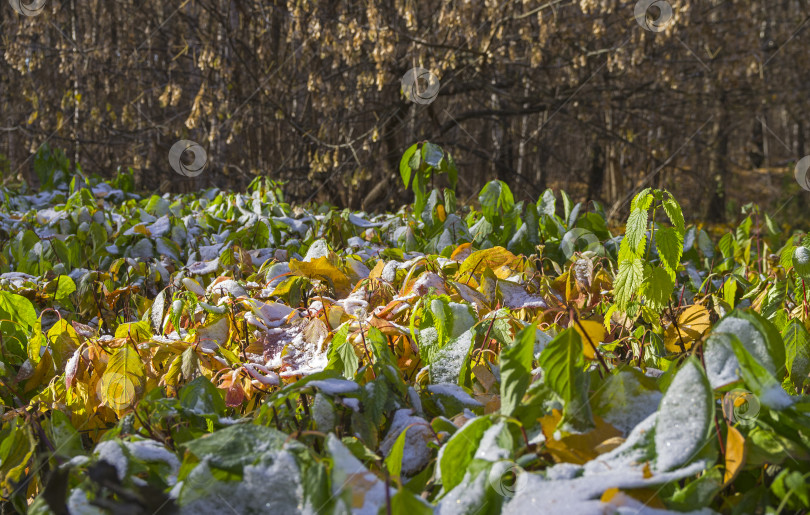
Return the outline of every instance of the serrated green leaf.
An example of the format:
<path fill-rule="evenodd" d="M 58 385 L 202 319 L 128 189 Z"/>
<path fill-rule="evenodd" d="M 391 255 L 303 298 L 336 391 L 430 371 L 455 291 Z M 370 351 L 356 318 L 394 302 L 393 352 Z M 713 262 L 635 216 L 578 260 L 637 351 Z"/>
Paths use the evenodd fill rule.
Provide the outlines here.
<path fill-rule="evenodd" d="M 655 233 L 655 237 L 656 247 L 663 265 L 670 273 L 673 279 L 683 252 L 683 235 L 673 228 L 667 227 L 659 228 Z"/>
<path fill-rule="evenodd" d="M 682 238 L 685 233 L 685 223 L 682 211 L 680 206 L 671 194 L 662 204 L 665 211 L 669 219 Z"/>
<path fill-rule="evenodd" d="M 646 240 L 646 234 L 648 218 L 648 214 L 646 210 L 635 210 L 629 215 L 626 227 L 625 238 L 627 241 L 628 248 L 632 250 L 639 255 L 643 253 Z"/>
<path fill-rule="evenodd" d="M 539 359 L 539 364 L 544 373 L 544 382 L 562 399 L 564 406 L 560 427 L 568 427 L 578 431 L 586 431 L 595 427 L 588 398 L 589 378 L 584 371 L 584 360 L 581 337 L 575 329 L 569 328 L 557 335 L 546 347 L 542 352 Z"/>
<path fill-rule="evenodd" d="M 614 296 L 620 309 L 624 312 L 632 297 L 640 288 L 643 281 L 644 269 L 643 260 L 639 258 L 635 258 L 631 260 L 623 261 L 620 265 L 614 284 Z"/>
<path fill-rule="evenodd" d="M 652 267 L 645 280 L 642 290 L 649 307 L 654 311 L 660 313 L 667 305 L 674 288 L 674 283 L 671 276 L 667 271 L 660 267 Z"/>

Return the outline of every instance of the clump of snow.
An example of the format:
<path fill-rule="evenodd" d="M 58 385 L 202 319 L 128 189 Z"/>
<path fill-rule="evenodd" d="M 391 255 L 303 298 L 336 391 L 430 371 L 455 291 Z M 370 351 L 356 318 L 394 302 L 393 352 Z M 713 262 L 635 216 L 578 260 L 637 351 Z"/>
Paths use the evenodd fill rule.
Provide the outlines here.
<path fill-rule="evenodd" d="M 347 407 L 351 409 L 355 412 L 360 412 L 360 403 L 359 399 L 355 398 L 338 398 L 338 402 Z"/>
<path fill-rule="evenodd" d="M 770 354 L 764 337 L 754 324 L 748 320 L 739 318 L 732 317 L 723 318 L 713 329 L 713 333 L 729 333 L 735 335 L 740 341 L 747 351 L 767 370 L 773 375 L 776 375 L 776 366 Z M 728 340 L 723 340 L 733 355 L 727 358 L 729 362 L 724 369 L 726 370 L 730 367 L 739 368 L 739 364 L 733 354 Z M 715 358 L 707 346 L 705 359 L 714 360 Z M 707 368 L 709 365 L 709 361 L 707 361 Z M 715 350 L 722 350 L 718 348 Z"/>
<path fill-rule="evenodd" d="M 559 464 L 547 470 L 545 476 L 531 473 L 518 474 L 514 490 L 514 497 L 504 506 L 503 513 L 561 513 L 579 515 L 614 513 L 615 509 L 598 500 L 607 489 L 614 488 L 624 489 L 645 488 L 666 483 L 694 475 L 704 470 L 707 464 L 702 460 L 686 467 L 668 472 L 653 471 L 652 477 L 645 470 L 645 463 L 650 456 L 646 455 L 644 442 L 648 440 L 658 418 L 657 412 L 637 426 L 624 444 L 610 452 L 600 456 L 581 467 L 570 464 Z"/>
<path fill-rule="evenodd" d="M 450 302 L 449 305 L 452 315 L 452 326 L 450 334 L 450 338 L 457 338 L 475 325 L 477 321 L 470 305 L 461 303 Z"/>
<path fill-rule="evenodd" d="M 329 255 L 329 248 L 326 240 L 320 239 L 312 243 L 307 252 L 303 260 L 305 262 L 310 262 L 321 257 L 325 257 Z"/>
<path fill-rule="evenodd" d="M 209 286 L 208 293 L 222 296 L 228 296 L 229 294 L 235 297 L 246 297 L 248 292 L 236 281 L 231 278 Z"/>
<path fill-rule="evenodd" d="M 353 392 L 359 389 L 359 386 L 356 382 L 343 379 L 329 378 L 330 379 L 319 380 L 315 380 L 308 383 L 308 385 L 313 387 L 328 395 L 340 395 Z"/>
<path fill-rule="evenodd" d="M 460 483 L 442 498 L 434 512 L 438 515 L 459 515 L 471 513 L 476 513 L 484 503 L 488 477 L 488 474 L 484 472 L 479 472 L 475 478 L 471 478 L 469 469 Z M 525 513 L 539 513 L 536 509 L 532 512 Z"/>
<path fill-rule="evenodd" d="M 326 396 L 321 393 L 316 393 L 311 409 L 313 418 L 319 431 L 326 433 L 330 431 L 334 428 L 336 420 L 334 405 L 331 402 Z"/>
<path fill-rule="evenodd" d="M 487 429 L 480 440 L 479 445 L 474 455 L 475 459 L 479 459 L 494 462 L 501 460 L 505 460 L 510 457 L 511 450 L 503 448 L 499 444 L 499 439 L 507 429 L 504 422 L 500 421 Z"/>
<path fill-rule="evenodd" d="M 471 396 L 461 387 L 456 384 L 448 383 L 442 383 L 438 384 L 432 384 L 427 387 L 427 390 L 432 394 L 437 405 L 442 411 L 446 411 L 442 403 L 440 396 L 446 396 L 454 399 L 460 403 L 463 407 L 482 407 L 482 404 Z"/>
<path fill-rule="evenodd" d="M 401 409 L 396 411 L 390 428 L 386 436 L 380 445 L 380 449 L 387 458 L 401 432 L 407 428 L 402 463 L 402 475 L 410 476 L 421 470 L 430 460 L 432 452 L 427 443 L 434 440 L 433 431 L 426 420 L 413 414 L 412 409 Z"/>
<path fill-rule="evenodd" d="M 547 345 L 553 340 L 553 336 L 548 334 L 541 330 L 537 328 L 533 354 L 534 354 L 535 359 L 539 359 L 540 355 Z"/>
<path fill-rule="evenodd" d="M 774 383 L 760 392 L 759 401 L 768 408 L 776 410 L 781 410 L 790 407 L 794 402 L 794 400 L 778 383 Z"/>
<path fill-rule="evenodd" d="M 79 488 L 75 488 L 71 492 L 67 502 L 68 511 L 72 515 L 105 515 L 104 511 L 90 504 L 90 502 L 85 491 Z"/>
<path fill-rule="evenodd" d="M 328 362 L 328 358 L 326 349 L 321 349 L 320 343 L 307 343 L 302 332 L 298 332 L 294 337 L 286 346 L 286 354 L 283 358 L 283 362 L 289 365 L 289 368 L 278 374 L 282 377 L 286 377 L 298 375 L 308 375 L 324 370 Z M 269 369 L 276 363 L 272 362 L 267 365 Z M 279 352 L 278 359 L 282 359 Z"/>
<path fill-rule="evenodd" d="M 131 456 L 139 461 L 148 462 L 162 462 L 167 464 L 171 470 L 168 476 L 168 484 L 171 485 L 176 482 L 177 473 L 180 467 L 180 463 L 176 455 L 171 452 L 158 442 L 146 439 L 147 440 L 125 441 L 123 442 Z"/>
<path fill-rule="evenodd" d="M 457 383 L 459 374 L 465 360 L 470 351 L 473 340 L 473 332 L 471 329 L 466 331 L 456 338 L 447 343 L 433 358 L 429 367 L 431 381 L 434 383 Z M 426 331 L 422 331 L 421 335 Z"/>
<path fill-rule="evenodd" d="M 248 465 L 244 467 L 242 481 L 216 481 L 205 462 L 201 462 L 187 477 L 188 485 L 184 485 L 179 500 L 181 505 L 180 514 L 185 515 L 207 515 L 213 513 L 300 513 L 304 511 L 303 490 L 300 477 L 300 471 L 293 455 L 285 450 L 265 454 L 257 465 Z M 200 469 L 198 477 L 193 476 Z"/>
<path fill-rule="evenodd" d="M 548 305 L 542 297 L 535 295 L 529 294 L 522 285 L 506 281 L 499 281 L 498 286 L 503 296 L 503 305 L 514 310 L 526 308 L 548 308 Z"/>
<path fill-rule="evenodd" d="M 128 468 L 128 460 L 120 443 L 116 440 L 110 440 L 97 443 L 94 452 L 100 461 L 105 461 L 115 468 L 119 479 L 122 480 L 126 477 Z"/>

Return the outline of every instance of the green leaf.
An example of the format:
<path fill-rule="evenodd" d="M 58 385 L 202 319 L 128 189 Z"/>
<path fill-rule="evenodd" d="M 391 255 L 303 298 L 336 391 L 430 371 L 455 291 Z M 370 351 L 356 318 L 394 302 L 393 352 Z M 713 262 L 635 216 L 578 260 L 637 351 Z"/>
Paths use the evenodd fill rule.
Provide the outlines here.
<path fill-rule="evenodd" d="M 500 385 L 501 399 L 501 414 L 505 416 L 511 416 L 519 405 L 530 383 L 532 364 L 536 334 L 536 325 L 532 324 L 523 329 L 517 334 L 513 343 L 509 346 L 501 349 L 499 360 L 501 379 Z"/>
<path fill-rule="evenodd" d="M 0 495 L 7 498 L 16 491 L 20 482 L 24 479 L 28 465 L 34 454 L 36 442 L 30 433 L 31 429 L 24 422 L 22 418 L 16 418 L 16 422 L 11 422 L 0 430 L 0 478 Z"/>
<path fill-rule="evenodd" d="M 810 373 L 810 335 L 803 324 L 793 319 L 784 329 L 781 334 L 784 340 L 786 353 L 786 367 L 791 381 L 797 390 L 801 390 L 804 383 Z"/>
<path fill-rule="evenodd" d="M 401 489 L 391 497 L 391 515 L 432 515 L 434 511 L 433 507 L 423 499 L 405 488 Z M 386 514 L 386 506 L 380 508 L 380 515 Z"/>
<path fill-rule="evenodd" d="M 735 308 L 736 299 L 737 285 L 738 285 L 737 281 L 733 276 L 729 276 L 725 281 L 723 285 L 723 295 L 725 302 L 729 304 L 731 308 Z"/>
<path fill-rule="evenodd" d="M 792 402 L 790 396 L 786 393 L 777 379 L 755 358 L 750 353 L 738 338 L 732 337 L 730 343 L 738 362 L 740 373 L 746 385 L 758 398 L 761 404 L 771 409 L 779 410 L 789 407 Z"/>
<path fill-rule="evenodd" d="M 639 255 L 643 253 L 646 240 L 646 234 L 648 218 L 648 214 L 646 210 L 635 210 L 629 215 L 626 228 L 625 238 L 627 242 L 627 248 Z"/>
<path fill-rule="evenodd" d="M 724 258 L 729 258 L 733 256 L 734 242 L 734 238 L 732 233 L 727 233 L 719 240 L 718 246 Z"/>
<path fill-rule="evenodd" d="M 200 459 L 207 458 L 209 466 L 237 474 L 241 473 L 244 466 L 252 464 L 260 460 L 263 454 L 260 450 L 266 451 L 281 448 L 287 439 L 287 435 L 275 429 L 255 424 L 235 424 L 219 430 L 204 438 L 200 438 L 186 442 L 182 446 Z"/>
<path fill-rule="evenodd" d="M 556 209 L 556 200 L 553 191 L 547 188 L 537 203 L 537 208 L 540 214 L 543 215 L 554 216 Z"/>
<path fill-rule="evenodd" d="M 644 269 L 642 258 L 636 258 L 621 263 L 614 284 L 614 295 L 620 310 L 624 311 L 629 303 L 633 295 L 641 286 L 643 281 Z"/>
<path fill-rule="evenodd" d="M 445 491 L 449 491 L 461 483 L 468 468 L 473 458 L 485 431 L 493 424 L 489 417 L 479 417 L 469 421 L 453 435 L 441 449 L 438 457 L 441 480 Z"/>
<path fill-rule="evenodd" d="M 182 388 L 179 393 L 179 399 L 181 406 L 190 411 L 203 415 L 212 414 L 221 416 L 225 410 L 225 403 L 221 393 L 206 377 L 199 376 Z"/>
<path fill-rule="evenodd" d="M 69 276 L 65 275 L 61 275 L 56 278 L 57 289 L 54 295 L 54 299 L 58 302 L 63 302 L 71 294 L 76 291 L 76 286 L 73 280 Z"/>
<path fill-rule="evenodd" d="M 430 166 L 435 168 L 439 167 L 440 163 L 444 156 L 444 152 L 438 145 L 428 142 L 426 142 L 422 147 L 422 157 L 424 162 Z"/>
<path fill-rule="evenodd" d="M 675 226 L 682 239 L 685 232 L 685 223 L 681 208 L 675 199 L 670 195 L 663 203 L 663 207 L 670 221 Z"/>
<path fill-rule="evenodd" d="M 51 443 L 53 444 L 59 455 L 71 458 L 84 453 L 80 434 L 72 425 L 67 415 L 60 411 L 52 410 L 50 418 L 43 423 L 43 427 Z"/>
<path fill-rule="evenodd" d="M 347 379 L 353 379 L 359 367 L 359 359 L 352 344 L 347 338 L 349 330 L 350 322 L 345 322 L 334 335 L 328 351 L 328 362 L 325 370 L 334 370 L 340 373 Z"/>
<path fill-rule="evenodd" d="M 656 247 L 663 265 L 670 273 L 673 279 L 683 252 L 683 235 L 674 228 L 666 227 L 658 229 L 655 233 L 655 237 Z"/>
<path fill-rule="evenodd" d="M 38 323 L 38 318 L 33 305 L 26 297 L 6 291 L 0 291 L 0 309 L 4 314 L 3 318 L 8 318 L 16 322 L 23 324 L 29 328 L 34 328 Z"/>
<path fill-rule="evenodd" d="M 651 204 L 654 199 L 651 193 L 651 188 L 645 188 L 637 194 L 631 202 L 631 211 L 641 210 L 645 211 L 649 208 Z"/>
<path fill-rule="evenodd" d="M 810 473 L 803 474 L 799 471 L 787 469 L 781 471 L 771 485 L 771 491 L 775 494 L 777 498 L 782 500 L 780 508 L 787 507 L 791 508 L 791 511 L 805 511 L 801 509 L 810 508 L 810 486 L 808 486 L 808 480 L 810 477 Z"/>
<path fill-rule="evenodd" d="M 674 283 L 671 276 L 667 271 L 660 267 L 652 267 L 648 275 L 645 279 L 642 290 L 648 305 L 651 309 L 659 313 L 666 307 L 674 288 Z"/>
<path fill-rule="evenodd" d="M 401 159 L 399 167 L 400 173 L 404 186 L 408 187 L 410 184 L 411 176 L 414 171 L 410 164 L 411 159 L 413 158 L 417 151 L 418 144 L 414 144 L 406 150 Z M 417 164 L 416 168 L 418 168 Z"/>
<path fill-rule="evenodd" d="M 561 427 L 570 427 L 577 431 L 586 431 L 595 427 L 588 398 L 589 378 L 584 371 L 584 358 L 581 337 L 575 329 L 569 328 L 557 335 L 546 347 L 542 352 L 539 359 L 539 364 L 544 372 L 544 381 L 562 400 L 564 404 L 563 415 L 560 423 Z"/>
<path fill-rule="evenodd" d="M 385 458 L 385 464 L 390 476 L 395 477 L 401 476 L 402 462 L 406 440 L 407 431 L 410 426 L 403 429 L 395 441 L 388 456 Z"/>
<path fill-rule="evenodd" d="M 663 471 L 673 470 L 694 460 L 703 451 L 714 422 L 714 401 L 712 389 L 700 363 L 695 357 L 690 357 L 681 367 L 675 375 L 659 405 L 654 438 L 657 457 L 656 461 L 657 469 Z"/>

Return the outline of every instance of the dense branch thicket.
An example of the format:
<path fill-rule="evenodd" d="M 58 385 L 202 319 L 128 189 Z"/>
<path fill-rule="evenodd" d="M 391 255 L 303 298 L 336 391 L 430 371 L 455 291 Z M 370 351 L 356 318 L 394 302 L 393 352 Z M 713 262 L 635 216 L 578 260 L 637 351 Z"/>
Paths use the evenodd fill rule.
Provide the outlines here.
<path fill-rule="evenodd" d="M 431 139 L 458 156 L 460 198 L 473 197 L 485 180 L 500 178 L 525 196 L 534 198 L 548 186 L 565 188 L 581 198 L 598 200 L 620 213 L 633 193 L 648 185 L 677 191 L 689 215 L 722 219 L 745 187 L 755 186 L 758 199 L 781 195 L 779 206 L 798 188 L 788 170 L 806 152 L 808 76 L 806 26 L 810 10 L 807 0 L 670 1 L 675 16 L 664 32 L 645 30 L 634 18 L 635 3 L 612 0 L 473 1 L 467 2 L 259 0 L 111 1 L 50 0 L 39 16 L 20 16 L 4 3 L 0 12 L 3 57 L 0 61 L 0 149 L 7 178 L 29 177 L 32 153 L 45 141 L 63 148 L 88 171 L 109 175 L 118 167 L 132 167 L 142 189 L 193 189 L 209 185 L 241 187 L 259 173 L 288 181 L 291 201 L 314 198 L 356 208 L 381 209 L 406 199 L 396 198 L 397 164 L 403 148 L 418 140 Z M 187 182 L 170 171 L 166 157 L 169 147 L 180 138 L 197 141 L 208 151 L 210 170 Z M 413 66 L 426 67 L 442 81 L 437 99 L 427 106 L 409 102 L 401 91 L 400 78 Z M 781 213 L 803 206 L 800 194 Z"/>

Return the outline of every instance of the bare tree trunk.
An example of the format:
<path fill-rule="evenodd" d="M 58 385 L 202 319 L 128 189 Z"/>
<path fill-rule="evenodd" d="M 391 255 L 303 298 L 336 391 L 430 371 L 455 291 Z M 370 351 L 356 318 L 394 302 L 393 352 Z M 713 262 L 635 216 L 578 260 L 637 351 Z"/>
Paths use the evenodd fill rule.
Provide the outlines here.
<path fill-rule="evenodd" d="M 728 169 L 728 142 L 729 138 L 728 127 L 728 112 L 725 101 L 725 93 L 720 96 L 719 109 L 720 113 L 713 123 L 712 134 L 712 145 L 709 166 L 712 188 L 706 216 L 709 221 L 718 222 L 725 222 L 727 197 L 726 189 L 729 176 Z"/>

